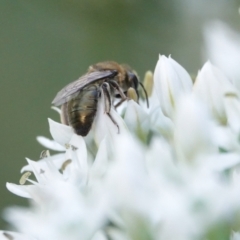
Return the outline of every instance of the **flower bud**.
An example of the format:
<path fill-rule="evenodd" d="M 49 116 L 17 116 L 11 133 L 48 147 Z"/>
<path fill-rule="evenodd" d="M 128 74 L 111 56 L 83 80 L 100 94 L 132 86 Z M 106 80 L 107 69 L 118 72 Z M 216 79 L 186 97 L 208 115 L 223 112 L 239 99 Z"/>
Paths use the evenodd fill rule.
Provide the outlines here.
<path fill-rule="evenodd" d="M 194 93 L 203 101 L 208 108 L 210 112 L 211 112 L 215 119 L 217 119 L 219 123 L 223 124 L 223 125 L 227 123 L 227 118 L 225 110 L 224 101 L 224 97 L 229 94 L 238 95 L 238 91 L 228 79 L 224 76 L 222 72 L 215 67 L 208 61 L 199 72 L 193 88 Z"/>
<path fill-rule="evenodd" d="M 160 105 L 164 114 L 172 119 L 176 103 L 179 99 L 180 96 L 191 92 L 192 86 L 192 81 L 190 76 L 183 67 L 179 65 L 176 61 L 170 57 L 160 56 L 156 66 L 154 73 L 154 84 L 156 92 L 160 102 Z"/>

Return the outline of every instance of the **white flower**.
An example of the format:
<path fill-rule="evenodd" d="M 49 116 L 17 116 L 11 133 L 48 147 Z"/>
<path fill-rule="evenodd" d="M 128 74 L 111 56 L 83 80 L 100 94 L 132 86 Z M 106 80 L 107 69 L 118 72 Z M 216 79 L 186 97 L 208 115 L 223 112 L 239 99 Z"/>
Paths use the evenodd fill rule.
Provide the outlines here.
<path fill-rule="evenodd" d="M 121 133 L 125 133 L 127 130 L 127 128 L 124 122 L 121 117 L 117 114 L 113 107 L 111 107 L 111 109 L 110 113 L 112 117 L 112 121 L 109 116 L 105 113 L 104 98 L 104 94 L 102 94 L 103 97 L 99 100 L 98 105 L 96 116 L 94 120 L 92 129 L 94 134 L 94 138 L 97 145 L 99 145 L 102 139 L 107 135 L 109 135 L 113 137 L 118 137 L 120 132 Z M 113 121 L 114 119 L 115 123 Z"/>
<path fill-rule="evenodd" d="M 113 122 L 104 111 L 104 95 L 99 99 L 97 112 L 92 129 L 87 137 L 82 137 L 75 134 L 72 128 L 49 119 L 49 125 L 53 140 L 41 136 L 36 139 L 46 148 L 60 152 L 36 161 L 27 159 L 28 165 L 23 167 L 22 172 L 30 171 L 35 175 L 35 181 L 28 172 L 22 176 L 22 182 L 26 181 L 29 185 L 18 185 L 7 182 L 7 188 L 15 194 L 30 199 L 30 207 L 11 207 L 5 211 L 4 217 L 20 233 L 1 232 L 0 237 L 19 239 L 40 240 L 50 239 L 63 240 L 87 239 L 92 240 L 136 240 L 155 239 L 182 240 L 205 239 L 214 240 L 211 234 L 226 229 L 233 229 L 239 222 L 240 202 L 239 167 L 240 163 L 239 122 L 239 106 L 238 93 L 231 83 L 215 68 L 208 62 L 199 73 L 193 91 L 191 79 L 184 69 L 172 59 L 161 56 L 154 73 L 155 83 L 155 95 L 149 100 L 154 104 L 148 111 L 130 99 L 122 108 L 123 118 L 112 108 L 110 112 Z M 233 239 L 239 239 L 238 234 L 227 232 L 226 236 Z M 226 119 L 224 125 L 219 125 L 222 119 Z M 156 101 L 155 96 L 159 96 L 160 104 Z"/>
<path fill-rule="evenodd" d="M 208 61 L 199 72 L 195 81 L 193 89 L 194 93 L 202 100 L 216 119 L 222 124 L 226 124 L 227 120 L 226 111 L 224 107 L 224 97 L 227 95 L 234 95 L 238 96 L 238 92 L 236 88 L 232 84 L 223 74 L 220 70 L 215 67 Z"/>
<path fill-rule="evenodd" d="M 155 90 L 160 102 L 160 105 L 164 114 L 168 117 L 173 118 L 173 113 L 177 102 L 180 96 L 191 92 L 192 86 L 192 81 L 189 75 L 186 70 L 170 57 L 168 58 L 160 55 L 154 73 L 154 84 Z"/>
<path fill-rule="evenodd" d="M 209 59 L 226 74 L 236 87 L 240 90 L 240 70 L 239 66 L 240 58 L 240 33 L 233 30 L 225 23 L 218 21 L 207 24 L 204 30 L 205 46 L 204 58 Z"/>
<path fill-rule="evenodd" d="M 28 185 L 20 186 L 8 183 L 7 188 L 14 193 L 23 197 L 31 198 L 34 202 L 32 209 L 27 215 L 22 214 L 25 210 L 18 208 L 11 209 L 6 212 L 7 219 L 13 223 L 17 228 L 31 236 L 35 236 L 39 239 L 76 239 L 76 236 L 80 236 L 84 239 L 87 239 L 94 234 L 96 230 L 104 224 L 107 212 L 107 207 L 109 206 L 107 194 L 105 188 L 93 190 L 96 188 L 93 178 L 97 178 L 96 173 L 100 174 L 103 161 L 107 161 L 104 156 L 99 156 L 93 166 L 93 174 L 90 169 L 91 165 L 87 162 L 87 151 L 83 137 L 73 134 L 68 143 L 69 145 L 66 150 L 65 157 L 66 162 L 69 158 L 72 162 L 67 165 L 62 174 L 58 171 L 58 166 L 54 164 L 54 160 L 50 157 L 37 162 L 28 160 L 29 165 L 28 169 L 34 172 L 37 182 L 29 180 L 34 185 Z M 63 125 L 56 125 L 53 121 L 49 121 L 51 132 L 55 132 L 57 127 L 65 129 Z M 105 147 L 102 143 L 98 152 L 102 152 Z M 91 184 L 88 190 L 86 187 L 88 182 Z M 48 223 L 48 227 L 45 229 L 45 223 Z M 42 206 L 40 212 L 38 206 Z M 84 216 L 88 216 L 88 221 Z M 98 165 L 99 171 L 97 169 Z"/>
<path fill-rule="evenodd" d="M 124 119 L 130 131 L 134 132 L 144 141 L 148 134 L 150 127 L 150 120 L 147 113 L 135 102 L 132 100 L 130 100 L 127 106 L 125 114 Z"/>
<path fill-rule="evenodd" d="M 211 119 L 206 110 L 194 95 L 189 95 L 181 99 L 177 105 L 176 109 L 174 138 L 174 146 L 178 159 L 185 161 L 195 161 L 198 157 L 203 159 L 210 155 L 215 153 L 218 151 L 218 147 L 214 141 L 214 135 L 212 123 Z"/>
<path fill-rule="evenodd" d="M 231 238 L 231 240 L 240 240 L 240 233 L 238 232 L 233 232 Z"/>

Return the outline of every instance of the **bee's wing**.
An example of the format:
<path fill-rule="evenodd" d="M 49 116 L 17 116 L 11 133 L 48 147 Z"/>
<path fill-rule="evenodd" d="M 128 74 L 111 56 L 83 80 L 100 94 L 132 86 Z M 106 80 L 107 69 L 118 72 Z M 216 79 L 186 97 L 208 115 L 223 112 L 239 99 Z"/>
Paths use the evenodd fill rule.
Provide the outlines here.
<path fill-rule="evenodd" d="M 58 92 L 56 96 L 52 102 L 55 106 L 59 106 L 65 103 L 74 97 L 76 92 L 77 92 L 87 85 L 88 85 L 94 82 L 105 78 L 109 78 L 114 77 L 117 73 L 116 71 L 112 71 L 107 70 L 103 71 L 97 71 L 89 73 L 88 73 L 85 75 L 84 75 L 77 80 L 71 83 L 66 86 L 60 91 Z"/>

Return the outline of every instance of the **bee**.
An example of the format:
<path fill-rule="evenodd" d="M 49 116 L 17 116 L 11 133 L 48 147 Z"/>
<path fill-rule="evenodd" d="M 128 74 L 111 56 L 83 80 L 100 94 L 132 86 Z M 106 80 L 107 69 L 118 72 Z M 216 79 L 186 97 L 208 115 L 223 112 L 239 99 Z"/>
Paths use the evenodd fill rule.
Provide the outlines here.
<path fill-rule="evenodd" d="M 57 106 L 61 106 L 62 113 L 61 114 L 61 123 L 72 126 L 76 134 L 83 136 L 85 136 L 89 133 L 97 111 L 98 100 L 104 93 L 105 101 L 105 112 L 117 127 L 119 133 L 119 128 L 116 122 L 110 114 L 110 110 L 115 98 L 122 98 L 115 106 L 116 108 L 128 99 L 128 89 L 135 89 L 138 103 L 139 96 L 138 87 L 139 83 L 142 87 L 146 96 L 147 101 L 147 105 L 149 105 L 148 100 L 147 93 L 141 82 L 139 80 L 136 73 L 129 66 L 110 61 L 106 62 L 101 62 L 90 66 L 86 74 L 82 76 L 77 80 L 69 84 L 59 91 L 52 102 L 53 105 Z"/>

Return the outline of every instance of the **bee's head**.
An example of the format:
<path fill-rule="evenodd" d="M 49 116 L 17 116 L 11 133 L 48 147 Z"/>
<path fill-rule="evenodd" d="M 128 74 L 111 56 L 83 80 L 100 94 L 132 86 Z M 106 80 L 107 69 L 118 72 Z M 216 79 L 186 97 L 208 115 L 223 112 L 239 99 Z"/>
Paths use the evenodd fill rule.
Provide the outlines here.
<path fill-rule="evenodd" d="M 148 95 L 145 88 L 141 82 L 140 82 L 138 77 L 136 73 L 137 72 L 132 71 L 128 71 L 127 73 L 128 75 L 129 81 L 131 84 L 132 88 L 134 88 L 136 92 L 138 99 L 139 97 L 138 86 L 139 84 L 142 88 L 144 92 L 146 99 L 148 108 L 149 106 Z"/>
<path fill-rule="evenodd" d="M 137 74 L 133 71 L 128 71 L 127 73 L 129 81 L 131 85 L 131 87 L 133 87 L 136 91 L 137 92 L 139 81 Z"/>

